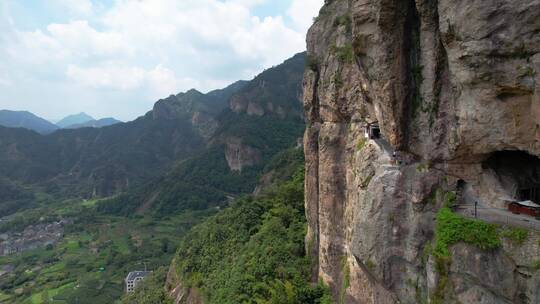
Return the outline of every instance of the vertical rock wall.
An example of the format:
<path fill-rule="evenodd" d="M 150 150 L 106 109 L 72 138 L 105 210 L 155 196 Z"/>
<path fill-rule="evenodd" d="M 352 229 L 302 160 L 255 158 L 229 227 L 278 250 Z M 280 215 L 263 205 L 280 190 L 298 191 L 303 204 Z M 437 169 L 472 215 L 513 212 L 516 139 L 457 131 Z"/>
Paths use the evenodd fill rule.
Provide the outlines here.
<path fill-rule="evenodd" d="M 481 164 L 495 151 L 522 151 L 536 157 L 540 157 L 540 1 L 480 0 L 327 0 L 308 35 L 308 67 L 304 79 L 304 103 L 308 125 L 304 139 L 306 158 L 306 209 L 309 225 L 306 245 L 317 263 L 313 273 L 314 279 L 321 278 L 330 286 L 337 303 L 422 303 L 431 300 L 438 278 L 424 250 L 434 235 L 434 216 L 440 206 L 433 198 L 437 189 L 453 189 L 458 179 L 466 180 L 480 195 L 490 191 L 482 177 L 487 170 Z M 506 247 L 494 253 L 486 253 L 462 244 L 451 250 L 457 256 L 450 271 L 451 291 L 447 301 L 467 303 L 472 299 L 485 303 L 535 303 L 538 299 L 538 274 L 511 257 Z M 368 140 L 364 137 L 365 127 L 374 121 L 380 124 L 383 140 Z M 461 262 L 460 257 L 492 261 L 472 268 Z M 495 282 L 499 279 L 504 288 L 481 283 L 487 272 Z M 531 245 L 526 251 L 530 260 L 540 257 L 540 252 Z M 403 164 L 397 167 L 392 155 L 396 150 Z M 516 276 L 503 278 L 504 268 Z"/>

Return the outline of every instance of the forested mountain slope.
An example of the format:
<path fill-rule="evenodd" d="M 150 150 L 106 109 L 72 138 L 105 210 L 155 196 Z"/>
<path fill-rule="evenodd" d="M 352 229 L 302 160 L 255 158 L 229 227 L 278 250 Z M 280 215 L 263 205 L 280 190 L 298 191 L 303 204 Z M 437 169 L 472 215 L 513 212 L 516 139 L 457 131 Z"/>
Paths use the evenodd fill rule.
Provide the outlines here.
<path fill-rule="evenodd" d="M 181 240 L 193 225 L 238 203 L 244 205 L 243 210 L 227 211 L 226 221 L 234 221 L 233 216 L 251 208 L 261 211 L 253 221 L 254 228 L 263 227 L 265 218 L 272 215 L 273 206 L 285 208 L 275 221 L 280 222 L 287 239 L 272 262 L 277 266 L 282 255 L 290 257 L 287 268 L 296 272 L 289 275 L 275 274 L 278 281 L 268 278 L 266 296 L 271 290 L 293 286 L 301 297 L 317 299 L 325 297 L 325 287 L 310 287 L 305 274 L 310 267 L 301 242 L 305 226 L 301 201 L 301 177 L 287 191 L 295 201 L 265 198 L 252 206 L 243 197 L 254 192 L 261 193 L 273 184 L 291 177 L 303 160 L 300 141 L 305 127 L 300 96 L 305 54 L 299 54 L 281 65 L 267 70 L 250 82 L 238 82 L 227 88 L 205 94 L 192 90 L 160 100 L 150 112 L 134 121 L 97 129 L 89 128 L 59 131 L 46 136 L 24 129 L 0 128 L 0 229 L 8 238 L 8 242 L 0 242 L 1 250 L 22 250 L 16 254 L 0 255 L 0 264 L 9 266 L 9 272 L 0 277 L 0 302 L 6 299 L 11 303 L 40 303 L 60 301 L 71 303 L 113 303 L 123 295 L 124 279 L 127 273 L 147 266 L 158 274 L 161 267 L 170 265 L 170 260 Z M 248 95 L 257 104 L 286 109 L 291 115 L 278 112 L 252 113 L 246 109 L 233 111 L 230 106 L 232 98 Z M 53 240 L 41 240 L 45 230 L 61 220 L 63 224 Z M 270 242 L 276 241 L 270 231 L 260 237 Z M 247 254 L 252 250 L 239 243 L 237 248 Z M 257 94 L 265 94 L 265 100 L 257 100 Z"/>
<path fill-rule="evenodd" d="M 256 183 L 254 178 L 270 157 L 278 151 L 287 147 L 301 136 L 304 124 L 300 115 L 302 107 L 299 99 L 305 54 L 300 54 L 280 65 L 267 70 L 250 82 L 240 81 L 224 89 L 203 94 L 195 90 L 171 96 L 156 103 L 152 111 L 134 121 L 96 129 L 92 128 L 61 130 L 48 135 L 41 135 L 25 129 L 0 128 L 0 176 L 34 193 L 42 192 L 57 198 L 100 198 L 143 189 L 149 193 L 159 193 L 163 196 L 159 205 L 179 205 L 174 207 L 158 207 L 164 210 L 183 209 L 182 204 L 191 205 L 210 200 L 222 202 L 225 194 L 251 191 Z M 229 107 L 231 101 L 246 95 L 253 97 L 253 102 L 259 104 L 258 95 L 265 95 L 264 104 L 270 107 L 275 103 L 294 111 L 297 115 L 285 116 L 270 112 L 263 115 L 254 115 L 248 111 L 232 111 Z M 208 185 L 211 197 L 203 200 L 187 198 L 185 203 L 171 202 L 170 193 L 184 187 Z M 29 204 L 26 199 L 22 205 L 13 202 L 22 202 L 20 196 L 0 194 L 5 197 L 3 210 L 6 214 Z M 139 208 L 149 198 L 136 194 L 139 199 L 125 208 L 132 210 Z M 175 188 L 164 191 L 157 189 L 168 175 L 171 182 L 164 182 L 164 187 Z M 197 191 L 197 196 L 203 195 L 204 191 Z M 167 174 L 171 167 L 176 168 Z"/>
<path fill-rule="evenodd" d="M 229 199 L 240 194 L 252 192 L 255 188 L 259 175 L 274 155 L 300 141 L 304 128 L 302 109 L 298 94 L 301 84 L 305 58 L 305 54 L 299 54 L 280 65 L 265 71 L 247 84 L 239 83 L 243 87 L 228 100 L 221 111 L 211 110 L 203 104 L 198 105 L 197 116 L 207 115 L 212 118 L 201 124 L 196 123 L 196 127 L 208 140 L 206 147 L 194 156 L 179 162 L 166 174 L 149 182 L 140 188 L 131 190 L 104 202 L 99 207 L 105 213 L 122 214 L 140 213 L 151 209 L 157 213 L 163 215 L 185 209 L 203 209 L 213 206 L 223 205 Z M 273 112 L 257 113 L 250 113 L 248 109 L 234 111 L 227 105 L 235 103 L 232 101 L 247 95 L 253 95 L 252 103 L 261 104 L 256 96 L 265 95 L 264 103 L 267 107 L 287 105 L 288 115 Z M 180 115 L 193 110 L 194 106 L 189 106 L 190 110 L 175 105 L 174 111 Z M 203 97 L 199 92 L 191 91 L 181 96 L 192 99 Z M 177 97 L 172 96 L 159 103 L 155 107 L 172 107 L 169 101 Z M 214 133 L 208 133 L 210 125 Z M 218 113 L 215 117 L 209 114 Z"/>

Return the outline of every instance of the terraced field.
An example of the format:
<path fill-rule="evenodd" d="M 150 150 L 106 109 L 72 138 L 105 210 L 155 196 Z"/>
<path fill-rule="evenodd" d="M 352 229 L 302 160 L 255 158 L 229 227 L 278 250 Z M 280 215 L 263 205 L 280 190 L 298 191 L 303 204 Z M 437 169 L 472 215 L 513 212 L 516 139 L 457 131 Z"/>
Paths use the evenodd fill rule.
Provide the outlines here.
<path fill-rule="evenodd" d="M 118 217 L 98 214 L 95 210 L 95 202 L 86 201 L 71 204 L 66 208 L 50 208 L 27 211 L 30 219 L 34 213 L 46 214 L 46 218 L 67 217 L 73 219 L 74 223 L 67 226 L 62 241 L 52 246 L 9 256 L 0 257 L 0 270 L 7 266 L 14 268 L 0 276 L 0 303 L 29 303 L 33 304 L 46 303 L 114 303 L 119 301 L 124 291 L 123 281 L 126 274 L 131 270 L 152 269 L 168 265 L 176 249 L 174 246 L 191 226 L 216 211 L 189 212 L 156 220 L 152 216 Z M 52 215 L 48 210 L 57 210 Z"/>

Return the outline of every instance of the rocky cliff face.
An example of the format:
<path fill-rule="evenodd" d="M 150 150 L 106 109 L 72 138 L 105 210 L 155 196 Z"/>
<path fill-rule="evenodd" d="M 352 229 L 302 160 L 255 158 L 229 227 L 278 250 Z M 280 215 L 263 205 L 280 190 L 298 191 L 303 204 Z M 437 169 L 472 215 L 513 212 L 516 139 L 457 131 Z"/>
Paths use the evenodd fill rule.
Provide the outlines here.
<path fill-rule="evenodd" d="M 246 85 L 246 81 L 238 81 L 223 89 L 215 90 L 208 93 L 204 94 L 194 89 L 176 95 L 172 95 L 165 99 L 159 100 L 154 106 L 152 112 L 152 116 L 155 121 L 160 119 L 171 120 L 182 119 L 190 122 L 194 129 L 204 138 L 208 140 L 215 132 L 219 124 L 217 118 L 220 112 L 226 108 L 228 99 L 234 94 L 240 90 Z"/>
<path fill-rule="evenodd" d="M 530 232 L 527 242 L 516 250 L 505 246 L 495 251 L 486 252 L 469 245 L 459 244 L 451 248 L 452 262 L 444 275 L 435 267 L 428 249 L 435 233 L 435 215 L 443 202 L 439 192 L 454 191 L 460 184 L 471 197 L 488 207 L 505 207 L 509 199 L 524 199 L 523 189 L 537 188 L 540 183 L 537 169 L 540 153 L 540 1 L 485 0 L 481 1 L 439 0 L 327 0 L 308 35 L 308 69 L 304 78 L 304 102 L 308 124 L 304 141 L 306 157 L 306 204 L 309 226 L 307 238 L 308 249 L 317 262 L 313 270 L 313 279 L 320 278 L 330 285 L 336 300 L 343 303 L 418 303 L 439 301 L 453 303 L 538 303 L 539 274 L 531 264 L 540 257 L 536 232 Z M 380 126 L 382 139 L 366 139 L 365 132 L 373 122 Z M 450 283 L 441 291 L 442 280 Z"/>
<path fill-rule="evenodd" d="M 262 155 L 261 151 L 255 148 L 242 144 L 242 140 L 240 138 L 236 138 L 228 138 L 225 145 L 225 155 L 229 168 L 233 171 L 241 171 L 245 167 L 250 167 L 259 164 L 262 160 Z"/>
<path fill-rule="evenodd" d="M 301 83 L 306 53 L 297 54 L 280 65 L 271 68 L 258 75 L 251 81 L 239 92 L 230 97 L 229 106 L 234 113 L 245 113 L 252 116 L 274 115 L 282 119 L 288 118 L 303 117 L 303 112 L 299 102 L 296 102 L 301 99 L 302 91 Z"/>

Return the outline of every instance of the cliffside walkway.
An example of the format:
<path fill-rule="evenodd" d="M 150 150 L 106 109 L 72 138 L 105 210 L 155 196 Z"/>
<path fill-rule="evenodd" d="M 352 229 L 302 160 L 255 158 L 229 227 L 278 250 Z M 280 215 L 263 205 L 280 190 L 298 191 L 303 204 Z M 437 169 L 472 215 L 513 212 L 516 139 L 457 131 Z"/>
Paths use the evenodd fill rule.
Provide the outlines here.
<path fill-rule="evenodd" d="M 392 147 L 385 139 L 381 138 L 377 138 L 372 140 L 389 156 L 392 156 L 392 154 L 394 151 L 394 149 Z"/>
<path fill-rule="evenodd" d="M 540 221 L 533 217 L 522 215 L 514 214 L 505 209 L 489 207 L 480 200 L 465 191 L 463 199 L 464 203 L 457 206 L 456 212 L 468 218 L 474 218 L 474 201 L 478 202 L 477 209 L 477 218 L 490 223 L 518 227 L 540 231 Z M 402 167 L 392 162 L 394 161 L 393 156 L 394 150 L 390 144 L 383 138 L 372 139 L 385 154 L 386 157 L 388 157 L 389 163 L 382 166 L 388 169 L 398 169 Z"/>
<path fill-rule="evenodd" d="M 464 195 L 464 199 L 465 203 L 457 206 L 457 213 L 469 218 L 475 218 L 475 211 L 474 202 L 478 201 L 477 210 L 477 218 L 490 223 L 518 227 L 540 231 L 540 220 L 530 216 L 514 214 L 505 209 L 495 208 L 487 206 L 481 201 L 471 196 Z"/>

